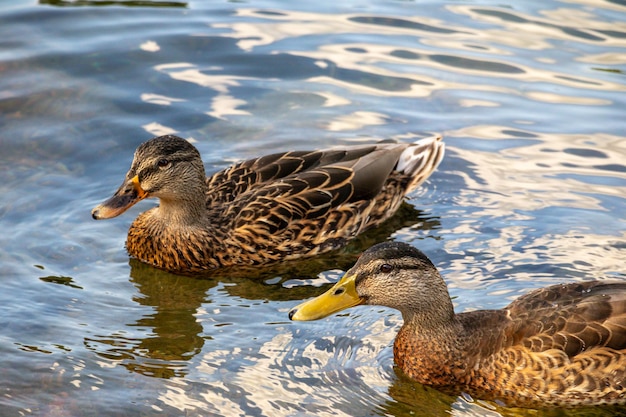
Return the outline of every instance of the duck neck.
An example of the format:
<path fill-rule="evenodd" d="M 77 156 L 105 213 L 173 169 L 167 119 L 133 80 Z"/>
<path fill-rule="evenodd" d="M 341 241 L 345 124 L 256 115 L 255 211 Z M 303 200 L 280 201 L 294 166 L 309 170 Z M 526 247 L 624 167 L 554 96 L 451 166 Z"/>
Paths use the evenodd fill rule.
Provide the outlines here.
<path fill-rule="evenodd" d="M 432 270 L 428 279 L 428 285 L 419 285 L 419 283 L 414 283 L 405 290 L 406 295 L 402 301 L 391 307 L 397 308 L 401 313 L 406 327 L 413 329 L 418 333 L 426 333 L 429 337 L 440 332 L 446 332 L 453 328 L 458 324 L 455 314 L 454 309 L 447 287 L 443 279 L 436 270 Z"/>
<path fill-rule="evenodd" d="M 179 228 L 203 226 L 206 220 L 206 210 L 204 198 L 204 194 L 193 195 L 203 198 L 175 199 L 167 199 L 161 198 L 159 206 L 157 210 L 157 215 L 160 221 L 172 228 Z"/>
<path fill-rule="evenodd" d="M 411 310 L 402 312 L 402 316 L 404 321 L 404 327 L 413 330 L 415 337 L 422 337 L 432 338 L 435 334 L 448 335 L 457 331 L 461 325 L 456 318 L 454 311 L 453 306 L 448 297 L 433 301 L 434 304 L 432 308 L 426 311 L 417 311 Z"/>
<path fill-rule="evenodd" d="M 413 379 L 421 383 L 443 387 L 452 385 L 457 373 L 463 369 L 463 362 L 458 362 L 459 342 L 458 336 L 462 331 L 462 325 L 454 314 L 452 303 L 437 306 L 439 315 L 423 314 L 411 312 L 403 312 L 404 323 L 397 336 L 394 343 L 394 356 L 396 364 L 408 375 Z"/>
<path fill-rule="evenodd" d="M 206 197 L 208 189 L 203 172 L 198 169 L 195 177 L 185 178 L 181 178 L 181 184 L 184 189 L 169 193 L 163 193 L 159 196 L 160 204 L 156 213 L 159 219 L 168 227 L 176 229 L 181 229 L 189 227 L 203 227 L 206 223 L 207 214 L 206 203 Z"/>

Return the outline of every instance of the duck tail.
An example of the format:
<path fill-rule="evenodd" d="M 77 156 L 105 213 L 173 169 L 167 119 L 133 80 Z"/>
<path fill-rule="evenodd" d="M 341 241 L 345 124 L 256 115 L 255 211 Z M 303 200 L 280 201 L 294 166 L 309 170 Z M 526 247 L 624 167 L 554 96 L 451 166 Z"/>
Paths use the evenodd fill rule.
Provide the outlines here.
<path fill-rule="evenodd" d="M 401 154 L 396 166 L 396 170 L 405 174 L 411 178 L 407 186 L 406 193 L 410 192 L 416 188 L 428 178 L 437 167 L 443 158 L 445 151 L 445 147 L 441 135 L 437 135 L 432 137 L 421 139 L 409 145 Z"/>

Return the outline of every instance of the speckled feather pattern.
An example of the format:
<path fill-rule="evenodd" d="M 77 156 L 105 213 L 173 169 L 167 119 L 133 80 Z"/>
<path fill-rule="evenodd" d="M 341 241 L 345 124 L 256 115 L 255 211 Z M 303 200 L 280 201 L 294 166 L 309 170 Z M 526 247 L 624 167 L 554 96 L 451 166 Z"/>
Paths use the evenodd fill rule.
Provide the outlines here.
<path fill-rule="evenodd" d="M 417 381 L 453 392 L 463 391 L 482 399 L 500 400 L 508 405 L 525 407 L 572 406 L 626 403 L 626 283 L 584 282 L 539 289 L 519 298 L 503 310 L 478 311 L 459 314 L 452 325 L 453 337 L 429 337 L 408 323 L 401 329 L 394 343 L 395 360 L 404 372 Z"/>
<path fill-rule="evenodd" d="M 194 273 L 222 267 L 265 264 L 315 255 L 341 247 L 358 234 L 379 224 L 394 214 L 407 193 L 419 186 L 435 169 L 443 157 L 444 149 L 440 137 L 411 143 L 383 143 L 317 151 L 305 151 L 278 153 L 238 163 L 207 178 L 204 215 L 195 224 L 175 223 L 164 219 L 157 207 L 140 214 L 130 227 L 126 246 L 129 254 L 145 262 L 173 272 Z M 160 146 L 144 146 L 132 166 L 142 167 L 141 159 L 159 161 Z M 131 169 L 126 179 L 141 174 L 141 168 Z M 171 143 L 182 139 L 169 136 L 157 139 Z M 399 160 L 403 160 L 403 170 L 397 169 Z"/>

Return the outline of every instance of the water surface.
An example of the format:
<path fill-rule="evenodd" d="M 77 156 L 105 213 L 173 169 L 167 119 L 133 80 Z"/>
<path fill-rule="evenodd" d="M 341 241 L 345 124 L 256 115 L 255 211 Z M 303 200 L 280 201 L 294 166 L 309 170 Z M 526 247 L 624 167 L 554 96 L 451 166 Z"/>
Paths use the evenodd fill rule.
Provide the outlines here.
<path fill-rule="evenodd" d="M 510 410 L 464 397 L 449 397 L 406 380 L 393 366 L 391 343 L 402 321 L 397 311 L 363 306 L 319 322 L 290 323 L 287 311 L 302 300 L 318 294 L 339 277 L 365 248 L 386 238 L 408 242 L 422 249 L 442 269 L 458 311 L 502 307 L 528 290 L 550 284 L 592 279 L 626 279 L 626 22 L 626 5 L 621 1 L 580 0 L 507 2 L 475 1 L 218 2 L 22 1 L 0 3 L 0 357 L 0 415 L 67 416 L 263 415 L 276 416 L 586 415 L 590 412 Z M 255 272 L 226 272 L 205 280 L 171 275 L 129 259 L 124 249 L 125 234 L 132 218 L 155 203 L 144 202 L 114 221 L 93 222 L 89 211 L 120 185 L 136 147 L 150 137 L 171 132 L 195 141 L 210 173 L 235 161 L 277 151 L 376 141 L 386 138 L 408 141 L 435 133 L 444 134 L 448 154 L 438 170 L 410 199 L 397 217 L 338 253 Z M 623 410 L 599 410 L 598 415 L 612 415 Z"/>

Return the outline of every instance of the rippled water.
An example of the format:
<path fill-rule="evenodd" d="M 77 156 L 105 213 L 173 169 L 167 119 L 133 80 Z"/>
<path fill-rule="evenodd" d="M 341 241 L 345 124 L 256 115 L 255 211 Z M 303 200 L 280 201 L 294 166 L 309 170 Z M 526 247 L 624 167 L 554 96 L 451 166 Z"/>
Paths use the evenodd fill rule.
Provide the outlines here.
<path fill-rule="evenodd" d="M 393 368 L 391 342 L 402 321 L 395 311 L 365 306 L 316 323 L 290 323 L 286 312 L 301 300 L 312 297 L 334 282 L 364 248 L 388 238 L 409 242 L 422 249 L 443 271 L 458 310 L 501 307 L 533 287 L 585 279 L 626 279 L 626 5 L 622 0 L 386 2 L 194 2 L 56 1 L 0 2 L 0 415 L 70 416 L 251 415 L 394 415 L 564 415 L 572 412 L 536 412 L 505 409 L 462 397 L 452 398 L 408 381 Z M 336 254 L 262 271 L 226 274 L 203 280 L 170 275 L 129 259 L 124 250 L 125 233 L 134 216 L 151 205 L 147 201 L 116 220 L 92 222 L 89 211 L 120 184 L 137 145 L 152 136 L 172 132 L 196 141 L 210 172 L 234 161 L 276 151 L 396 138 L 400 141 L 442 132 L 448 145 L 445 162 L 393 220 Z M 620 410 L 599 410 L 599 414 L 612 415 Z"/>

